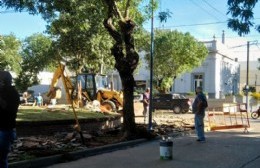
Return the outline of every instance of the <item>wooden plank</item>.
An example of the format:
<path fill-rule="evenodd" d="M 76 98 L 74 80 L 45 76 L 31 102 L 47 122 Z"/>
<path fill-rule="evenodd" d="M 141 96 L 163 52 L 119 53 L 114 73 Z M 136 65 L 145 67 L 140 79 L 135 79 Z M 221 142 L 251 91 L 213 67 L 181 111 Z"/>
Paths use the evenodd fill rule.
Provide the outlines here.
<path fill-rule="evenodd" d="M 246 128 L 249 126 L 245 125 L 226 125 L 224 126 L 214 126 L 210 127 L 210 130 L 214 131 L 215 130 L 229 129 L 242 128 Z"/>

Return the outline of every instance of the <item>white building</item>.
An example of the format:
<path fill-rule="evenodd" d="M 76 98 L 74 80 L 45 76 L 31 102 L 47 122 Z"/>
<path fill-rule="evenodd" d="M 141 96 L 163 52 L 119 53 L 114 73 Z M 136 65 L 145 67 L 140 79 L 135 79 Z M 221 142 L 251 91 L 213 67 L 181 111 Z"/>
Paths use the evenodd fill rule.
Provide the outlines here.
<path fill-rule="evenodd" d="M 240 74 L 240 67 L 238 62 L 230 57 L 233 53 L 229 51 L 227 47 L 223 43 L 223 38 L 221 42 L 215 40 L 203 42 L 208 49 L 209 53 L 206 59 L 200 67 L 194 69 L 192 72 L 184 74 L 174 80 L 174 84 L 172 87 L 172 92 L 177 93 L 186 94 L 190 92 L 194 92 L 197 86 L 201 86 L 206 93 L 208 94 L 209 98 L 221 98 L 228 94 L 235 94 L 239 92 Z M 149 86 L 149 81 L 150 77 L 148 69 L 143 68 L 147 65 L 143 65 L 140 69 L 138 74 L 135 76 L 135 80 L 138 82 L 142 81 L 146 83 L 146 86 Z M 140 60 L 144 57 L 140 54 Z"/>
<path fill-rule="evenodd" d="M 247 74 L 247 61 L 241 61 L 240 64 L 240 89 L 244 88 L 246 85 L 246 81 L 248 76 L 248 85 L 256 87 L 256 91 L 259 92 L 260 92 L 260 70 L 258 70 L 258 67 L 260 67 L 260 63 L 257 61 L 250 61 L 248 62 L 249 68 L 248 66 L 249 71 Z"/>
<path fill-rule="evenodd" d="M 240 74 L 240 68 L 239 63 L 229 57 L 234 53 L 231 53 L 223 43 L 216 40 L 215 40 L 205 42 L 204 43 L 208 49 L 209 54 L 206 59 L 200 67 L 196 68 L 190 73 L 186 73 L 179 77 L 175 79 L 174 85 L 172 91 L 178 93 L 183 93 L 194 92 L 196 87 L 200 86 L 203 88 L 204 92 L 208 93 L 209 98 L 221 98 L 228 94 L 235 94 L 239 92 Z"/>
<path fill-rule="evenodd" d="M 51 81 L 53 77 L 53 73 L 51 72 L 47 72 L 43 71 L 45 72 L 41 72 L 38 74 L 39 84 L 37 85 L 32 86 L 27 89 L 34 92 L 34 96 L 38 95 L 38 93 L 42 93 L 41 94 L 45 93 L 49 91 Z"/>

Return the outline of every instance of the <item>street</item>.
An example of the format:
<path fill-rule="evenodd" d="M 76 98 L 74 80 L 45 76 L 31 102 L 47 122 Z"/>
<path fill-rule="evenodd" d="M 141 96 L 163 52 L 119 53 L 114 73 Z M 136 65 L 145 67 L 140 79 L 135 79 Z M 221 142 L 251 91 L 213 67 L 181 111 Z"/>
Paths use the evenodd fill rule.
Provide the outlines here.
<path fill-rule="evenodd" d="M 167 168 L 171 167 L 178 168 L 248 168 L 258 168 L 260 164 L 260 120 L 251 120 L 251 128 L 249 128 L 249 133 L 243 133 L 243 129 L 224 130 L 220 131 L 208 132 L 206 133 L 207 139 L 207 143 L 200 143 L 196 142 L 196 137 L 193 135 L 186 136 L 173 139 L 173 160 L 160 160 L 159 153 L 159 140 L 157 140 L 126 149 L 84 158 L 79 160 L 66 163 L 57 164 L 49 167 L 50 168 L 86 168 L 84 167 L 99 168 L 103 167 L 112 168 L 130 168 L 134 167 L 139 168 L 147 167 L 154 168 Z"/>

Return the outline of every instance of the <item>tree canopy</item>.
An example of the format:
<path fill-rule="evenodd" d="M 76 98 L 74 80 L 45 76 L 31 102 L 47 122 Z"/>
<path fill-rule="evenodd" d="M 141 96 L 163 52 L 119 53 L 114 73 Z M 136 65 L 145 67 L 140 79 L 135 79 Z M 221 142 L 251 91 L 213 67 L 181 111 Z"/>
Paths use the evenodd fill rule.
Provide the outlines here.
<path fill-rule="evenodd" d="M 253 22 L 254 20 L 254 13 L 253 11 L 255 6 L 258 2 L 258 0 L 249 0 L 251 1 L 245 0 L 228 0 L 227 4 L 229 5 L 228 12 L 227 12 L 229 15 L 230 13 L 232 18 L 228 20 L 228 27 L 235 31 L 241 36 L 247 34 L 249 34 L 251 29 L 254 28 L 260 33 L 260 24 L 257 24 Z M 260 59 L 258 59 L 258 62 L 260 62 Z M 258 69 L 260 70 L 260 66 Z"/>
<path fill-rule="evenodd" d="M 13 34 L 9 34 L 11 35 L 0 36 L 0 69 L 2 70 L 6 70 L 13 71 L 17 73 L 19 73 L 21 69 L 20 67 L 21 59 L 20 55 L 19 54 L 21 45 L 21 41 L 19 41 Z"/>
<path fill-rule="evenodd" d="M 154 78 L 158 83 L 157 87 L 161 92 L 165 92 L 170 89 L 173 83 L 173 78 L 178 76 L 185 72 L 191 71 L 194 68 L 199 66 L 205 59 L 208 53 L 207 49 L 203 43 L 199 42 L 192 36 L 188 33 L 183 34 L 183 33 L 177 31 L 165 30 L 156 30 L 155 32 L 154 47 L 155 45 L 154 52 L 154 69 L 153 67 L 154 74 Z M 148 61 L 150 57 L 147 57 Z"/>
<path fill-rule="evenodd" d="M 58 50 L 59 56 L 66 60 L 68 66 L 73 70 L 79 73 L 84 69 L 84 71 L 101 72 L 105 68 L 110 69 L 114 63 L 111 53 L 109 51 L 112 45 L 111 39 L 107 38 L 109 37 L 102 24 L 104 19 L 102 13 L 103 8 L 97 5 L 97 6 L 94 5 L 94 1 L 67 1 L 66 4 L 66 8 L 60 8 L 55 5 L 53 10 L 57 10 L 59 12 L 59 16 L 47 19 L 52 21 L 48 27 L 48 32 L 56 39 L 56 43 Z M 103 67 L 105 63 L 106 67 Z"/>
<path fill-rule="evenodd" d="M 103 52 L 102 44 L 94 41 L 98 39 L 105 40 L 109 39 L 97 36 L 105 30 L 110 35 L 112 42 L 110 48 L 115 62 L 114 66 L 118 71 L 122 82 L 124 97 L 124 101 L 123 124 L 126 138 L 130 138 L 136 134 L 136 129 L 134 116 L 133 99 L 133 91 L 135 84 L 133 76 L 134 71 L 138 65 L 139 60 L 139 56 L 136 50 L 134 34 L 140 25 L 148 18 L 143 15 L 144 13 L 139 7 L 142 1 L 143 0 L 124 0 L 120 1 L 116 0 L 66 0 L 60 1 L 38 0 L 32 1 L 22 0 L 18 1 L 8 0 L 3 0 L 3 5 L 8 8 L 13 8 L 18 11 L 27 11 L 32 14 L 41 14 L 45 20 L 49 21 L 49 31 L 54 36 L 55 44 L 59 50 L 56 52 L 64 56 L 69 57 L 68 61 L 74 61 L 74 65 L 78 64 L 78 68 L 85 64 L 84 59 L 100 61 L 101 58 L 103 62 L 110 60 L 103 56 L 109 52 Z M 96 48 L 100 48 L 100 52 L 96 52 Z"/>
<path fill-rule="evenodd" d="M 54 58 L 50 51 L 51 51 L 51 46 L 52 42 L 51 38 L 47 37 L 42 34 L 33 34 L 25 39 L 22 44 L 21 56 L 22 60 L 21 65 L 21 70 L 18 76 L 15 80 L 16 85 L 19 90 L 22 91 L 26 91 L 27 88 L 35 84 L 38 84 L 38 76 L 37 78 L 38 73 L 44 70 L 53 70 L 53 66 L 52 68 Z"/>
<path fill-rule="evenodd" d="M 255 28 L 259 33 L 260 31 L 260 25 L 255 23 L 254 22 L 254 14 L 253 10 L 258 0 L 228 0 L 227 2 L 228 6 L 228 10 L 227 14 L 230 14 L 231 16 L 231 17 L 228 21 L 228 27 L 237 32 L 240 36 L 246 34 L 250 33 L 250 29 L 253 28 Z"/>

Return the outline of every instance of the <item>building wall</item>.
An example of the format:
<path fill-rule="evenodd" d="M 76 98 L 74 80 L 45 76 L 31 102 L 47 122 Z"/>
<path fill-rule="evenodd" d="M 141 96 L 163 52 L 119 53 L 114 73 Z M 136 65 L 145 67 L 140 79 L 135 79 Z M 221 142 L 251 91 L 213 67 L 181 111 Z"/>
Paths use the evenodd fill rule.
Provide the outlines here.
<path fill-rule="evenodd" d="M 240 74 L 239 69 L 239 63 L 227 57 L 223 57 L 222 55 L 222 59 L 220 63 L 220 67 L 219 71 L 220 75 L 220 79 L 221 79 L 219 84 L 220 84 L 219 90 L 220 92 L 220 98 L 226 96 L 224 95 L 237 94 L 239 91 L 239 86 L 238 84 L 240 80 L 239 79 Z"/>
<path fill-rule="evenodd" d="M 39 82 L 40 84 L 39 85 L 35 85 L 31 87 L 28 88 L 28 90 L 30 90 L 34 92 L 34 96 L 38 95 L 38 93 L 45 93 L 49 91 L 49 86 L 50 88 L 51 81 L 53 77 L 53 73 L 51 72 L 41 72 L 38 74 L 38 78 L 40 82 Z"/>
<path fill-rule="evenodd" d="M 257 92 L 260 92 L 260 70 L 259 70 L 256 68 L 260 67 L 260 63 L 257 61 L 249 61 L 249 65 L 248 82 L 249 86 L 255 86 Z M 239 62 L 241 66 L 240 73 L 241 74 L 240 79 L 240 91 L 242 91 L 243 87 L 247 86 L 246 85 L 247 73 L 247 62 L 245 61 L 243 62 Z"/>
<path fill-rule="evenodd" d="M 233 82 L 228 83 L 229 85 L 225 86 L 223 83 L 229 79 L 226 78 L 231 78 L 231 73 L 239 73 L 232 71 L 237 71 L 238 63 L 226 56 L 226 54 L 231 54 L 226 47 L 222 43 L 215 40 L 211 40 L 213 41 L 208 41 L 204 42 L 205 46 L 209 49 L 209 54 L 206 59 L 201 66 L 196 68 L 190 73 L 185 73 L 174 80 L 174 83 L 171 89 L 173 93 L 180 93 L 184 94 L 195 91 L 194 78 L 195 75 L 203 75 L 203 82 L 202 86 L 204 91 L 208 93 L 209 97 L 216 98 L 220 98 L 231 90 L 226 88 L 230 85 L 235 83 Z M 144 53 L 140 53 L 140 58 L 142 65 L 138 71 L 138 73 L 134 76 L 136 81 L 143 80 L 147 81 L 147 86 L 149 86 L 150 75 L 150 71 L 146 69 L 147 65 L 144 60 Z"/>
<path fill-rule="evenodd" d="M 150 86 L 150 70 L 146 67 L 148 66 L 145 59 L 145 52 L 140 52 L 139 55 L 139 65 L 134 74 L 134 78 L 137 84 L 138 84 L 137 89 L 139 90 L 143 90 L 144 92 L 145 88 L 151 87 Z M 141 83 L 142 83 L 142 85 L 138 85 Z"/>
<path fill-rule="evenodd" d="M 231 54 L 225 46 L 221 43 L 215 40 L 204 42 L 205 46 L 208 48 L 209 54 L 206 59 L 201 66 L 196 68 L 189 73 L 185 73 L 179 77 L 174 80 L 174 84 L 171 92 L 177 93 L 186 94 L 190 92 L 194 92 L 197 85 L 195 85 L 195 79 L 198 75 L 202 75 L 202 82 L 201 86 L 204 92 L 208 94 L 209 98 L 224 98 L 225 95 L 230 94 L 234 94 L 238 92 L 239 84 L 238 86 L 239 80 L 239 65 L 235 60 L 230 58 L 227 54 Z"/>

